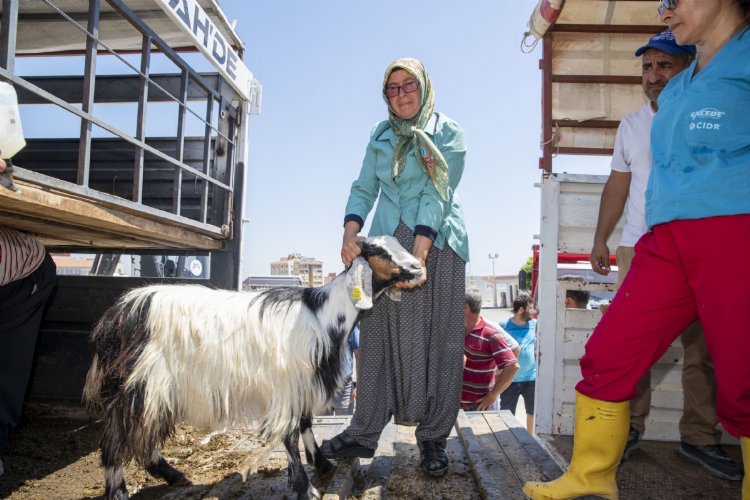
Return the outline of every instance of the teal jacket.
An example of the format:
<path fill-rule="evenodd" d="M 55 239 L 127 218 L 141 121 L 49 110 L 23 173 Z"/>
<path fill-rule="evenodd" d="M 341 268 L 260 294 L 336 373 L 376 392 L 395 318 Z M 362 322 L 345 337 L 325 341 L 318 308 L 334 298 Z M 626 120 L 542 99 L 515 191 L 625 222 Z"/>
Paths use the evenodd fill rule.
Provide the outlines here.
<path fill-rule="evenodd" d="M 393 235 L 401 220 L 416 234 L 431 237 L 434 246 L 443 249 L 446 243 L 465 263 L 469 260 L 468 240 L 460 202 L 455 192 L 464 170 L 465 148 L 463 131 L 457 123 L 441 113 L 434 113 L 426 125 L 424 130 L 443 154 L 449 169 L 449 181 L 448 200 L 444 202 L 434 187 L 432 182 L 416 161 L 413 148 L 409 151 L 404 169 L 394 180 L 391 174 L 392 159 L 397 140 L 387 120 L 377 124 L 371 135 L 359 177 L 353 182 L 346 208 L 345 223 L 351 220 L 357 221 L 362 227 L 376 200 L 378 201 L 369 232 L 369 236 Z"/>

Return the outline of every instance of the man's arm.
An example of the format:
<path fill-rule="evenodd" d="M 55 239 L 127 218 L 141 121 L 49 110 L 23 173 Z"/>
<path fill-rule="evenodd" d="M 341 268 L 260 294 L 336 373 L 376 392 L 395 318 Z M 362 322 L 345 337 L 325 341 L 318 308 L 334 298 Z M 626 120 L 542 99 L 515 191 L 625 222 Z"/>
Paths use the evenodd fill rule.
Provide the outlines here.
<path fill-rule="evenodd" d="M 507 365 L 497 371 L 494 385 L 490 392 L 477 401 L 477 410 L 482 411 L 489 410 L 503 391 L 509 386 L 520 367 L 517 361 L 515 364 Z"/>
<path fill-rule="evenodd" d="M 628 172 L 623 172 L 612 170 L 603 190 L 601 198 L 597 225 L 590 257 L 591 268 L 598 274 L 607 275 L 611 270 L 609 259 L 610 251 L 607 242 L 623 212 L 628 195 L 632 174 Z"/>

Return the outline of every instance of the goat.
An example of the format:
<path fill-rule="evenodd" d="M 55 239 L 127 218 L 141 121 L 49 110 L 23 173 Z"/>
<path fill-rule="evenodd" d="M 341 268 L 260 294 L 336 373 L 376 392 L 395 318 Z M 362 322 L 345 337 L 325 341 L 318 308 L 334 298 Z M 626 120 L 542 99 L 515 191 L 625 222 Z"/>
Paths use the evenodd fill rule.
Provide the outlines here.
<path fill-rule="evenodd" d="M 318 288 L 278 288 L 256 293 L 216 290 L 197 285 L 151 285 L 129 291 L 102 315 L 91 335 L 95 353 L 84 386 L 84 399 L 90 409 L 104 411 L 100 458 L 105 471 L 105 499 L 128 499 L 122 466 L 133 459 L 155 477 L 164 479 L 170 484 L 190 484 L 182 473 L 167 463 L 157 450 L 174 432 L 177 421 L 204 428 L 255 427 L 273 444 L 283 440 L 289 460 L 288 479 L 300 499 L 318 495 L 302 467 L 298 445 L 301 433 L 307 460 L 322 478 L 334 472 L 332 464 L 322 456 L 312 432 L 312 416 L 326 408 L 343 382 L 342 366 L 348 355 L 346 347 L 349 334 L 363 309 L 369 309 L 379 294 L 400 280 L 420 284 L 425 273 L 420 261 L 407 252 L 392 235 L 366 239 L 362 245 L 362 256 L 329 284 Z"/>

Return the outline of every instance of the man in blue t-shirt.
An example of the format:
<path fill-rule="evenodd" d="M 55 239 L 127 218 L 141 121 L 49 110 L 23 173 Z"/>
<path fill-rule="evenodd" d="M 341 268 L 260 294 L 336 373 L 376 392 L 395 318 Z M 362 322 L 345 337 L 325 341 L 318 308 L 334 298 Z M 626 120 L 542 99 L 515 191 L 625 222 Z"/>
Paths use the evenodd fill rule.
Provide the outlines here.
<path fill-rule="evenodd" d="M 526 424 L 528 433 L 534 435 L 534 403 L 536 372 L 535 347 L 536 320 L 531 318 L 534 311 L 534 303 L 530 295 L 523 293 L 517 296 L 513 302 L 513 309 L 514 315 L 502 326 L 518 343 L 520 347 L 518 358 L 520 368 L 509 387 L 501 395 L 500 410 L 509 410 L 515 415 L 519 396 L 523 396 L 527 420 Z"/>

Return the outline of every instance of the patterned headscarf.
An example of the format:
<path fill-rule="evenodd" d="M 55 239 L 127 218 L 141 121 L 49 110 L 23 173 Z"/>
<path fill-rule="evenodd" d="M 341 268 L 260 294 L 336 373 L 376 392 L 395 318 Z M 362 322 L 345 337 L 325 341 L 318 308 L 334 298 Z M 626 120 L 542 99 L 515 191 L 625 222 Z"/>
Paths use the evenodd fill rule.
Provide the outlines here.
<path fill-rule="evenodd" d="M 383 97 L 388 106 L 390 126 L 398 139 L 395 149 L 392 166 L 392 174 L 394 178 L 401 173 L 405 165 L 407 153 L 413 144 L 415 155 L 419 164 L 429 177 L 438 193 L 445 202 L 448 198 L 448 166 L 442 154 L 429 137 L 423 130 L 434 111 L 434 94 L 431 81 L 424 66 L 419 60 L 412 58 L 400 58 L 391 63 L 386 70 L 383 83 Z M 400 119 L 392 109 L 385 91 L 388 79 L 392 72 L 398 69 L 403 69 L 412 75 L 419 83 L 421 94 L 421 107 L 419 113 L 409 120 Z"/>

